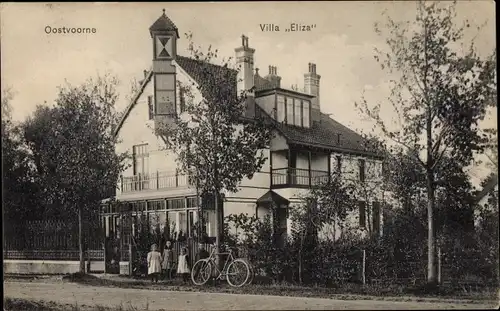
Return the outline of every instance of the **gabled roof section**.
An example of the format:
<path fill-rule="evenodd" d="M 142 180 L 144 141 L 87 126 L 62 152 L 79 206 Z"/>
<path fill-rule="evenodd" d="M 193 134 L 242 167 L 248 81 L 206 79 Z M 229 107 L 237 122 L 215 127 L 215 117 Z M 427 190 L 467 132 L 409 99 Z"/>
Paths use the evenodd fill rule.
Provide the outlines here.
<path fill-rule="evenodd" d="M 254 76 L 254 80 L 255 90 L 258 91 L 273 89 L 273 85 L 272 82 L 262 77 L 257 73 Z"/>
<path fill-rule="evenodd" d="M 153 24 L 149 29 L 151 34 L 154 31 L 175 31 L 178 39 L 179 37 L 178 29 L 176 26 L 168 17 L 165 13 L 165 9 L 163 9 L 163 13 Z"/>
<path fill-rule="evenodd" d="M 127 107 L 124 112 L 120 119 L 120 120 L 114 132 L 114 135 L 117 136 L 123 124 L 140 97 L 144 91 L 145 88 L 151 79 L 154 73 L 150 70 L 142 81 L 139 90 Z"/>
<path fill-rule="evenodd" d="M 341 152 L 353 151 L 359 154 L 374 156 L 383 156 L 375 151 L 368 148 L 367 140 L 357 133 L 333 119 L 326 114 L 320 113 L 320 120 L 311 123 L 311 127 L 307 128 L 294 126 L 282 125 L 279 126 L 283 134 L 289 141 L 289 143 L 294 143 L 313 146 L 313 147 L 326 148 L 331 148 Z"/>
<path fill-rule="evenodd" d="M 311 127 L 307 128 L 292 126 L 277 122 L 264 112 L 263 109 L 259 109 L 259 113 L 265 115 L 275 123 L 277 129 L 287 140 L 289 144 L 297 144 L 314 147 L 329 149 L 334 151 L 354 153 L 362 155 L 377 157 L 382 157 L 381 153 L 374 150 L 369 150 L 366 145 L 367 140 L 357 133 L 331 118 L 327 114 L 320 113 L 320 120 L 311 123 Z M 218 75 L 222 74 L 234 81 L 234 94 L 236 97 L 237 91 L 237 71 L 226 66 L 222 66 L 208 63 L 204 61 L 183 56 L 177 55 L 175 61 L 203 90 L 203 77 L 207 75 L 205 71 L 209 71 L 208 75 Z M 121 127 L 152 77 L 152 71 L 149 72 L 143 81 L 141 87 L 125 111 L 114 134 L 117 135 Z M 267 80 L 258 76 L 258 79 Z"/>
<path fill-rule="evenodd" d="M 290 201 L 271 190 L 270 190 L 255 201 L 259 204 L 269 204 L 274 202 L 275 203 L 279 205 L 289 205 Z"/>
<path fill-rule="evenodd" d="M 209 63 L 205 61 L 178 55 L 175 60 L 187 74 L 203 88 L 203 77 L 206 76 L 216 75 L 228 77 L 229 79 L 234 81 L 234 96 L 238 95 L 237 94 L 237 70 L 230 68 L 226 66 L 222 66 Z"/>

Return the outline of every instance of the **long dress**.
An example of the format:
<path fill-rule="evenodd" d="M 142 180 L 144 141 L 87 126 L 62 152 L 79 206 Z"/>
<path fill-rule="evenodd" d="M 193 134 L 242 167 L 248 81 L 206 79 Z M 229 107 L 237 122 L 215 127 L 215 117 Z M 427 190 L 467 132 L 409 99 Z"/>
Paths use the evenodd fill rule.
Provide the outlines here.
<path fill-rule="evenodd" d="M 189 266 L 188 260 L 188 256 L 187 254 L 185 255 L 179 255 L 178 262 L 177 273 L 180 274 L 189 273 L 191 272 Z"/>
<path fill-rule="evenodd" d="M 162 269 L 165 270 L 171 269 L 173 268 L 174 256 L 173 249 L 169 248 L 165 248 L 163 254 Z"/>
<path fill-rule="evenodd" d="M 161 271 L 161 254 L 157 251 L 152 251 L 147 254 L 148 267 L 148 274 L 153 274 L 162 272 Z"/>

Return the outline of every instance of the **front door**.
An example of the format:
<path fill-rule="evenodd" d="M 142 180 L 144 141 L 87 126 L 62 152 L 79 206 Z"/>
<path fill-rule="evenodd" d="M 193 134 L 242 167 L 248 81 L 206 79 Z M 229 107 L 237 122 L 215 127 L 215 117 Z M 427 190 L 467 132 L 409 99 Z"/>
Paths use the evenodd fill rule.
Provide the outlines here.
<path fill-rule="evenodd" d="M 278 246 L 283 246 L 287 236 L 287 209 L 283 207 L 280 207 L 276 208 L 273 214 L 273 225 L 275 240 Z"/>

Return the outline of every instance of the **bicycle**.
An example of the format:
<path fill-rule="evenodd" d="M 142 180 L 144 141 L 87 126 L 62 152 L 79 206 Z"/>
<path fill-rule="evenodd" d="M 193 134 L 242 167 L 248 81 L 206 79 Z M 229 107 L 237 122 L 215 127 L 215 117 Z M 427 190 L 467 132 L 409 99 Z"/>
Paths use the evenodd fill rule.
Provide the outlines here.
<path fill-rule="evenodd" d="M 222 280 L 226 279 L 230 286 L 235 287 L 241 287 L 247 283 L 250 279 L 253 271 L 246 259 L 238 258 L 234 258 L 232 249 L 226 252 L 217 253 L 215 247 L 211 252 L 208 258 L 198 260 L 193 266 L 191 273 L 191 277 L 194 284 L 200 286 L 206 284 L 212 276 L 213 272 L 216 272 L 215 280 Z M 221 271 L 216 263 L 216 255 L 228 255 L 225 261 L 222 271 Z"/>

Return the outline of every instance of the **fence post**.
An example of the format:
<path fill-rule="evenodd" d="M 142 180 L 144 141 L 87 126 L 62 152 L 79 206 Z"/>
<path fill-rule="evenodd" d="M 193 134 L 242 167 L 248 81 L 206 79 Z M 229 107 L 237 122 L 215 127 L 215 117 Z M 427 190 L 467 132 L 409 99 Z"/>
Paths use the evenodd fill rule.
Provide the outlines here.
<path fill-rule="evenodd" d="M 129 255 L 129 276 L 132 276 L 133 274 L 133 255 L 132 248 L 132 244 L 130 241 L 128 249 Z"/>
<path fill-rule="evenodd" d="M 366 252 L 363 248 L 362 253 L 362 284 L 365 285 L 366 283 Z"/>
<path fill-rule="evenodd" d="M 104 274 L 108 273 L 107 272 L 107 259 L 108 261 L 107 254 L 108 244 L 108 240 L 105 235 L 104 244 L 104 252 L 103 256 L 104 262 Z"/>
<path fill-rule="evenodd" d="M 441 270 L 442 268 L 441 253 L 441 249 L 439 246 L 437 250 L 438 263 L 437 270 L 437 274 L 438 284 L 441 284 L 442 279 L 442 274 Z"/>

